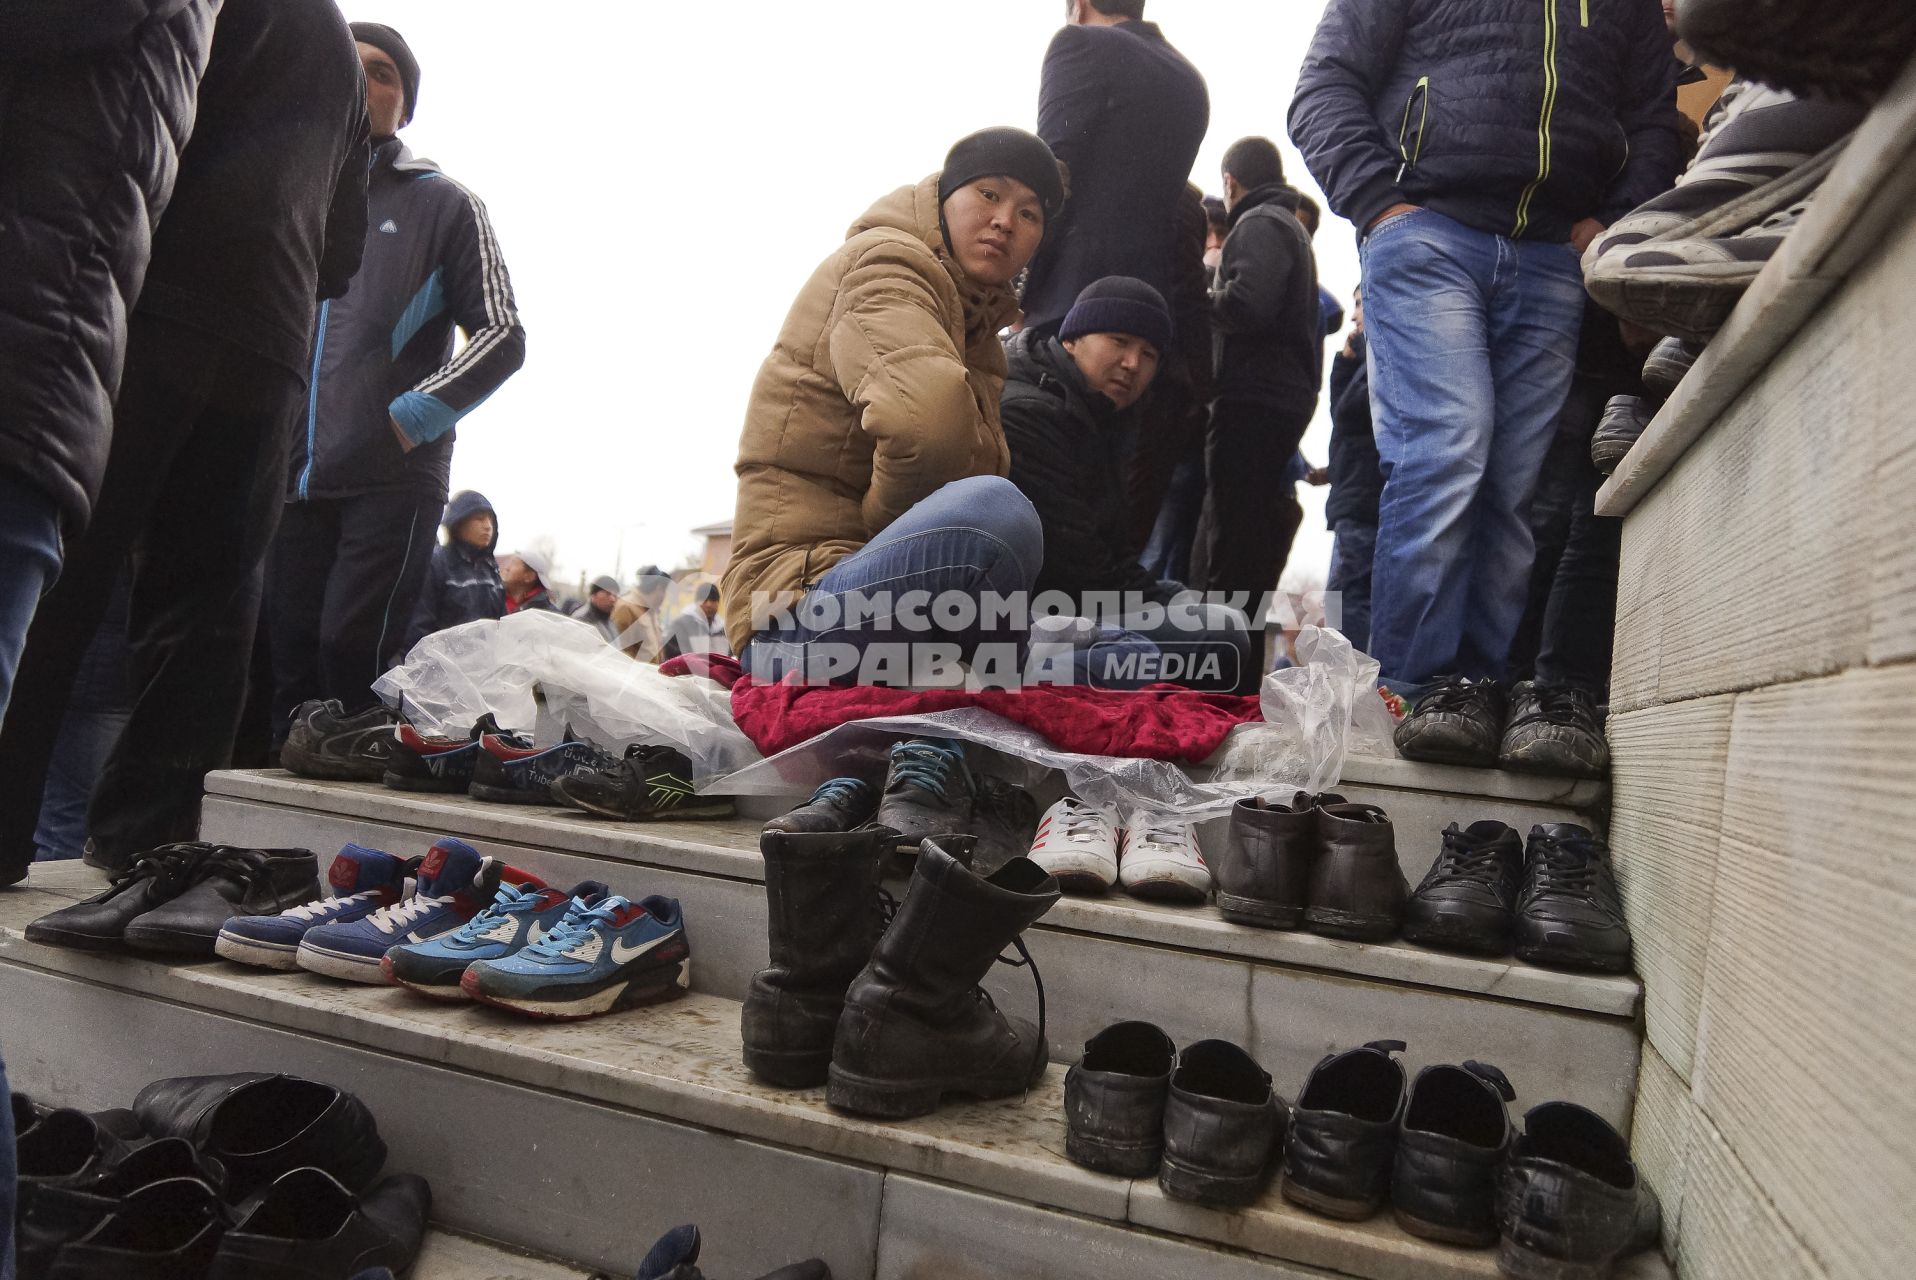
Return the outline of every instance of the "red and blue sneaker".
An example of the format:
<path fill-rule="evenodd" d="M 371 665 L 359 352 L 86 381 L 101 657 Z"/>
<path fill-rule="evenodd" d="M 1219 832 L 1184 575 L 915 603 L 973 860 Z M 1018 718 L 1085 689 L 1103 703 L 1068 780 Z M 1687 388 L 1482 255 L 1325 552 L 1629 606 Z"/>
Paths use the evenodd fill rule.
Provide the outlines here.
<path fill-rule="evenodd" d="M 618 757 L 591 742 L 577 737 L 568 727 L 561 743 L 547 747 L 536 747 L 525 736 L 490 732 L 481 738 L 468 791 L 473 798 L 500 803 L 551 805 L 559 803 L 551 795 L 552 782 L 575 773 L 608 768 L 618 764 Z"/>
<path fill-rule="evenodd" d="M 474 962 L 465 972 L 460 984 L 477 1001 L 539 1018 L 569 1020 L 677 998 L 689 988 L 689 950 L 680 905 L 676 899 L 653 895 L 635 903 L 616 895 L 587 910 L 574 910 L 548 937 L 503 959 Z"/>
<path fill-rule="evenodd" d="M 546 886 L 518 886 L 502 882 L 491 905 L 453 932 L 425 942 L 395 946 L 386 953 L 381 967 L 386 980 L 434 998 L 453 1000 L 469 999 L 459 983 L 464 972 L 474 961 L 500 959 L 546 938 L 572 910 L 587 910 L 609 897 L 610 889 L 603 883 L 586 880 L 569 892 Z"/>
<path fill-rule="evenodd" d="M 464 841 L 448 837 L 436 841 L 417 867 L 413 894 L 356 920 L 325 924 L 307 930 L 296 952 L 299 967 L 328 976 L 367 983 L 383 983 L 382 961 L 387 951 L 396 945 L 422 942 L 451 932 L 470 920 L 494 900 L 502 881 L 544 888 L 538 879 L 479 853 Z"/>
<path fill-rule="evenodd" d="M 410 869 L 406 861 L 383 852 L 348 842 L 333 860 L 328 873 L 329 896 L 273 915 L 233 917 L 226 922 L 215 941 L 215 954 L 240 963 L 282 970 L 298 969 L 297 951 L 305 934 L 315 927 L 358 920 L 396 902 L 402 896 Z"/>
<path fill-rule="evenodd" d="M 476 722 L 470 734 L 463 738 L 428 736 L 409 724 L 400 724 L 383 777 L 384 786 L 397 790 L 420 792 L 465 793 L 470 785 L 482 737 L 500 732 L 493 716 L 489 712 Z"/>

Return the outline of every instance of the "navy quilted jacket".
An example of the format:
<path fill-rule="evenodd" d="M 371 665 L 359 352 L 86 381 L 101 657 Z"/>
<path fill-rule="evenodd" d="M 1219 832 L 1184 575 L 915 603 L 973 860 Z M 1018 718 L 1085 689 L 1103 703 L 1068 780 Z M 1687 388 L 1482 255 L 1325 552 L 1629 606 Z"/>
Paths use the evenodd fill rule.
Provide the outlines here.
<path fill-rule="evenodd" d="M 1472 228 L 1516 238 L 1567 242 L 1572 225 L 1588 216 L 1609 223 L 1671 185 L 1680 167 L 1674 87 L 1678 68 L 1657 0 L 1330 0 L 1304 63 L 1289 116 L 1289 131 L 1335 212 L 1362 229 L 1393 203 L 1422 204 Z"/>

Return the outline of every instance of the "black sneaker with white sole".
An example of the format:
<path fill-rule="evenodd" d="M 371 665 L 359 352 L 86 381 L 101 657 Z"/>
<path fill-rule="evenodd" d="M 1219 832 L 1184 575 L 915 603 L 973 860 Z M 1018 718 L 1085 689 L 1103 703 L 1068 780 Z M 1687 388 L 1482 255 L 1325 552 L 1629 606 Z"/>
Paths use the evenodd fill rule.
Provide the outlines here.
<path fill-rule="evenodd" d="M 396 731 L 401 718 L 380 703 L 349 716 L 338 700 L 312 701 L 300 705 L 280 754 L 280 765 L 299 776 L 322 780 L 379 782 L 386 772 L 397 744 Z"/>

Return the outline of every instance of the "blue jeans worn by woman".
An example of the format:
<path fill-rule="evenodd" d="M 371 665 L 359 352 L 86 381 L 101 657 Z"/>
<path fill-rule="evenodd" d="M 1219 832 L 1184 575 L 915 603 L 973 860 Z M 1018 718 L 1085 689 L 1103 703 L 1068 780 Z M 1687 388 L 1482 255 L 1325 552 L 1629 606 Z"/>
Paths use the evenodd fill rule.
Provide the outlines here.
<path fill-rule="evenodd" d="M 1585 299 L 1577 255 L 1568 244 L 1515 240 L 1469 228 L 1429 209 L 1391 216 L 1370 232 L 1360 247 L 1375 433 L 1384 477 L 1372 582 L 1371 653 L 1381 662 L 1383 679 L 1402 693 L 1450 673 L 1499 679 L 1526 602 L 1533 551 L 1529 506 L 1570 384 Z"/>
<path fill-rule="evenodd" d="M 810 588 L 781 624 L 758 632 L 743 658 L 745 669 L 760 681 L 801 669 L 809 680 L 904 685 L 913 683 L 911 665 L 954 647 L 968 657 L 986 640 L 1021 645 L 1024 633 L 983 607 L 991 601 L 1029 595 L 1043 557 L 1042 529 L 1034 508 L 1010 481 L 991 475 L 949 482 L 913 506 L 859 550 L 837 563 Z"/>

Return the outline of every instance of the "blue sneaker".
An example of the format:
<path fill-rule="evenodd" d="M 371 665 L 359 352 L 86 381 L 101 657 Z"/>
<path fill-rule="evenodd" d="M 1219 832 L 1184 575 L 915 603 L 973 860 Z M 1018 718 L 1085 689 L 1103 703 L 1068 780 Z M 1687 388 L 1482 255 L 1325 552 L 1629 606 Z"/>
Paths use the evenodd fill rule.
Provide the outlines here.
<path fill-rule="evenodd" d="M 461 927 L 444 936 L 421 943 L 393 946 L 381 962 L 385 980 L 438 999 L 463 1000 L 468 998 L 459 983 L 466 968 L 475 961 L 503 958 L 543 939 L 574 909 L 584 910 L 597 905 L 611 893 L 605 884 L 586 880 L 569 892 L 542 885 L 517 886 L 502 882 L 493 903 Z"/>
<path fill-rule="evenodd" d="M 448 837 L 435 842 L 416 871 L 413 894 L 354 921 L 325 924 L 307 930 L 296 952 L 299 967 L 328 976 L 367 983 L 383 983 L 382 963 L 385 953 L 395 945 L 422 942 L 453 931 L 470 920 L 493 901 L 502 879 L 543 888 L 542 882 L 478 852 L 463 841 Z"/>
<path fill-rule="evenodd" d="M 580 1019 L 623 1008 L 675 999 L 689 988 L 689 954 L 680 905 L 675 899 L 652 895 L 637 903 L 613 895 L 591 909 L 572 913 L 549 936 L 509 957 L 475 962 L 465 972 L 460 984 L 475 1000 L 542 1019 Z"/>
<path fill-rule="evenodd" d="M 226 922 L 215 941 L 215 954 L 240 963 L 282 970 L 298 969 L 297 952 L 305 933 L 318 926 L 358 920 L 400 899 L 409 869 L 406 861 L 383 852 L 348 842 L 332 862 L 328 873 L 329 896 L 273 915 L 233 917 Z"/>
<path fill-rule="evenodd" d="M 575 736 L 568 727 L 561 743 L 548 747 L 538 747 L 519 734 L 487 733 L 480 738 L 480 750 L 474 758 L 472 778 L 468 791 L 473 798 L 498 803 L 558 805 L 551 793 L 551 783 L 575 773 L 616 767 L 620 758 L 591 742 Z"/>

